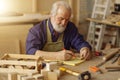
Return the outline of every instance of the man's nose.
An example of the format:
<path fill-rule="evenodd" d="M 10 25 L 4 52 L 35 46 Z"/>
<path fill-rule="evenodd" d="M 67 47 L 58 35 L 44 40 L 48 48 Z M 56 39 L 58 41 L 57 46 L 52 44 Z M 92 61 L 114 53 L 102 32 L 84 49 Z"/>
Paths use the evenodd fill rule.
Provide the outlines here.
<path fill-rule="evenodd" d="M 63 20 L 62 23 L 63 26 L 66 26 L 68 21 L 67 20 Z"/>

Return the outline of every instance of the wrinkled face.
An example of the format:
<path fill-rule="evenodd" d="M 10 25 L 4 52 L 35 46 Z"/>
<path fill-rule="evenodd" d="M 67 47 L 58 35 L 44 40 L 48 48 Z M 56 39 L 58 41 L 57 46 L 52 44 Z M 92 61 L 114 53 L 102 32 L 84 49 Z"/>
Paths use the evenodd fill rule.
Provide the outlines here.
<path fill-rule="evenodd" d="M 65 30 L 66 27 L 71 15 L 70 11 L 68 11 L 68 10 L 64 8 L 59 8 L 61 9 L 58 9 L 57 13 L 54 17 L 53 15 L 53 20 L 52 24 L 55 31 L 61 33 Z"/>

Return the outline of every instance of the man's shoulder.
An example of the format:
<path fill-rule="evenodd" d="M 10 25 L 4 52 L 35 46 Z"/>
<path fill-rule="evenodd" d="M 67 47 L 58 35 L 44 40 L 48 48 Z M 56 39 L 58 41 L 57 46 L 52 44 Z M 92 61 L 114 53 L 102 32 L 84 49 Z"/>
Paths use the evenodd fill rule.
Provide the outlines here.
<path fill-rule="evenodd" d="M 46 24 L 47 19 L 43 20 L 37 24 L 32 27 L 31 29 L 33 29 L 38 30 L 43 29 Z"/>
<path fill-rule="evenodd" d="M 69 21 L 67 27 L 67 29 L 77 29 L 77 27 L 73 22 Z"/>

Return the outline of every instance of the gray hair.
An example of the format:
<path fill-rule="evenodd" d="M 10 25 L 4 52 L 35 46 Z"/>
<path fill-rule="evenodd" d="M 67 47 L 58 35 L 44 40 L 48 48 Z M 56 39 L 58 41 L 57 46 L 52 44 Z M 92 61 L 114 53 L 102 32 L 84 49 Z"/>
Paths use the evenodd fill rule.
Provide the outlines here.
<path fill-rule="evenodd" d="M 56 15 L 58 10 L 60 6 L 63 6 L 70 11 L 70 14 L 72 12 L 71 9 L 70 5 L 66 2 L 64 1 L 58 1 L 54 3 L 51 10 L 51 15 L 54 16 Z"/>

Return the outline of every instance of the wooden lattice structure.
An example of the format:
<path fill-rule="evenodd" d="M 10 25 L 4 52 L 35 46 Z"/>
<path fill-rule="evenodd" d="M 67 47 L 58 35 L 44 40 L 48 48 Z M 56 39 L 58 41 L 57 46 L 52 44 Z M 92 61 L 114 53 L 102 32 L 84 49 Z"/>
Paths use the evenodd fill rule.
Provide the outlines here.
<path fill-rule="evenodd" d="M 19 54 L 5 54 L 0 60 L 0 72 L 3 73 L 20 73 L 25 74 L 23 73 L 27 74 L 32 73 L 36 73 L 40 72 L 41 66 L 41 57 L 33 55 L 29 55 Z"/>

